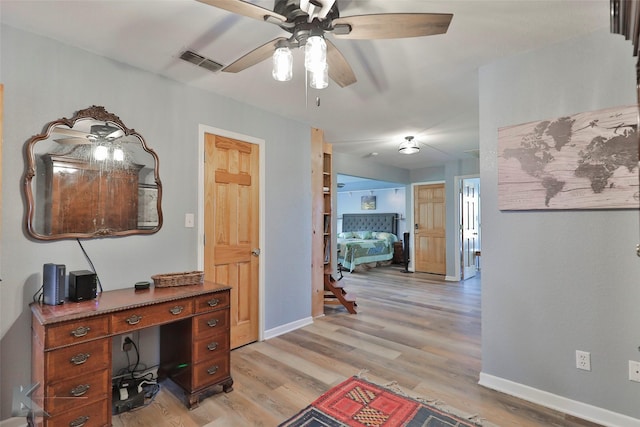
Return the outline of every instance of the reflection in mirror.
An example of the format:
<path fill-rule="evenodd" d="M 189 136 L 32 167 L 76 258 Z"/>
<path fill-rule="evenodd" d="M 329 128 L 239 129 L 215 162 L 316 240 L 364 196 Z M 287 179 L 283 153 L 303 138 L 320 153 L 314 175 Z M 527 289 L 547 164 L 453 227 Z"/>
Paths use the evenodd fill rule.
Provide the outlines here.
<path fill-rule="evenodd" d="M 147 146 L 142 136 L 122 123 L 118 117 L 108 112 L 102 107 L 95 106 L 77 112 L 71 119 L 60 119 L 47 124 L 43 133 L 32 137 L 27 144 L 27 168 L 23 185 L 27 202 L 26 222 L 28 234 L 37 239 L 46 240 L 148 234 L 157 232 L 162 224 L 161 197 L 162 189 L 158 173 L 158 158 L 155 152 Z"/>

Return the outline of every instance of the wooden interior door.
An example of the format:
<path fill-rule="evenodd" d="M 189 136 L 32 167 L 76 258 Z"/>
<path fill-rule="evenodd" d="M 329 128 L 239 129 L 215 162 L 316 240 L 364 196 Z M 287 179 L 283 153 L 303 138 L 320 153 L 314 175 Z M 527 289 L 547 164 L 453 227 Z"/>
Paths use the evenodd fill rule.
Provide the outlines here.
<path fill-rule="evenodd" d="M 480 250 L 479 241 L 479 181 L 476 177 L 475 179 L 465 179 L 461 181 L 461 215 L 462 263 L 462 279 L 467 279 L 476 275 L 476 260 L 475 251 Z"/>
<path fill-rule="evenodd" d="M 205 240 L 204 251 L 204 267 L 205 279 L 228 285 L 231 289 L 231 348 L 235 348 L 258 340 L 259 332 L 259 145 L 207 133 L 205 134 L 204 219 Z"/>
<path fill-rule="evenodd" d="M 446 250 L 445 227 L 446 212 L 445 199 L 445 184 L 431 184 L 429 185 L 419 185 L 414 188 L 414 217 L 415 221 L 414 228 L 414 268 L 416 272 L 423 272 L 446 275 Z"/>

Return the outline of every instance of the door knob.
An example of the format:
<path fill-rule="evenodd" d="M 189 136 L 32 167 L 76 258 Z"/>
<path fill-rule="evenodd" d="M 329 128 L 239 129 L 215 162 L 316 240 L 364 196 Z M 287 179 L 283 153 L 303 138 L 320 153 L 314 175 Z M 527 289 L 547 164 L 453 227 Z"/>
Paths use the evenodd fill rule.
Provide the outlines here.
<path fill-rule="evenodd" d="M 257 257 L 258 256 L 259 256 L 261 252 L 259 248 L 255 248 L 257 249 L 253 249 L 251 252 L 252 255 Z"/>

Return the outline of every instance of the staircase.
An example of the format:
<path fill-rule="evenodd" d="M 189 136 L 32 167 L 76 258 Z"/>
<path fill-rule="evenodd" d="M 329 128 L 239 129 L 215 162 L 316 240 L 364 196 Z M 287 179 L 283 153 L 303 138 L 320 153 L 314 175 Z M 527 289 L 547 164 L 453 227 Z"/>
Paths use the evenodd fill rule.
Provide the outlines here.
<path fill-rule="evenodd" d="M 335 280 L 331 274 L 324 274 L 324 304 L 342 304 L 350 314 L 357 314 L 356 307 L 357 307 L 355 295 L 347 293 L 343 286 L 339 282 Z"/>

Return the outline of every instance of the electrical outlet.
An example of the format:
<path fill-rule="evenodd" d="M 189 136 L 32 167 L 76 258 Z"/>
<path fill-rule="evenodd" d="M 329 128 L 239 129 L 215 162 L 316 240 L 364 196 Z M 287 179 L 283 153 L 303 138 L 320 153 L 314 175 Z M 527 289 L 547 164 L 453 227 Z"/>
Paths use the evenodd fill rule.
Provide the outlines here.
<path fill-rule="evenodd" d="M 132 342 L 133 340 L 133 334 L 124 334 L 122 335 L 121 336 L 121 350 L 125 352 L 129 350 L 132 346 L 130 344 L 126 344 L 126 340 L 128 337 Z"/>
<path fill-rule="evenodd" d="M 629 380 L 632 381 L 636 382 L 640 382 L 640 362 L 636 361 L 629 360 Z"/>
<path fill-rule="evenodd" d="M 587 371 L 591 371 L 591 365 L 590 352 L 576 350 L 576 368 L 579 369 Z"/>

